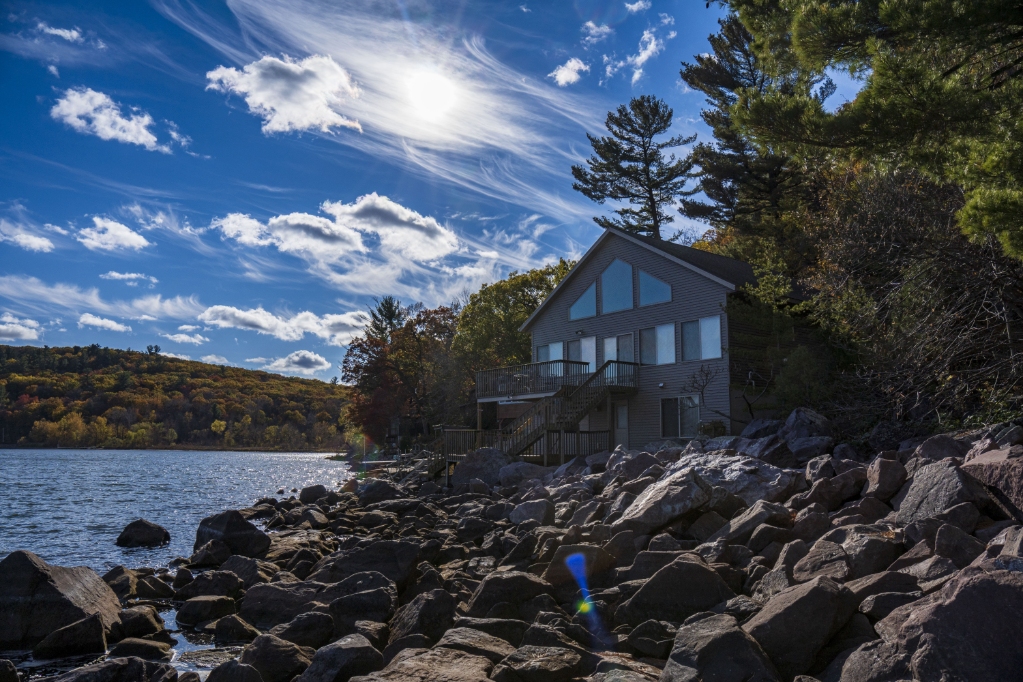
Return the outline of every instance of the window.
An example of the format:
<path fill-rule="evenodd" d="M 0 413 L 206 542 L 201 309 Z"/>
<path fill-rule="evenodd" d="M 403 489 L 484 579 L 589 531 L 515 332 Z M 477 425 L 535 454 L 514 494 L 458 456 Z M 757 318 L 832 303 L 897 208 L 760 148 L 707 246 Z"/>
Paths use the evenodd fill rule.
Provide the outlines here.
<path fill-rule="evenodd" d="M 595 371 L 596 353 L 596 337 L 585 337 L 585 338 L 569 341 L 567 344 L 568 355 L 567 359 L 571 361 L 588 363 L 588 367 L 586 371 L 591 372 Z"/>
<path fill-rule="evenodd" d="M 604 354 L 603 358 L 604 362 L 616 360 L 626 362 L 634 362 L 633 339 L 633 334 L 625 334 L 614 337 L 608 337 L 603 340 L 604 346 Z"/>
<path fill-rule="evenodd" d="M 661 399 L 661 438 L 693 437 L 698 436 L 700 417 L 699 396 L 693 395 Z"/>
<path fill-rule="evenodd" d="M 683 360 L 699 360 L 716 359 L 722 357 L 720 316 L 711 316 L 696 321 L 684 322 L 682 326 L 683 330 Z"/>
<path fill-rule="evenodd" d="M 671 301 L 671 289 L 670 285 L 656 278 L 642 270 L 639 270 L 639 278 L 640 306 L 642 306 Z"/>
<path fill-rule="evenodd" d="M 632 266 L 616 258 L 601 275 L 601 313 L 606 314 L 612 312 L 633 308 L 633 283 Z"/>
<path fill-rule="evenodd" d="M 564 345 L 560 342 L 556 342 L 550 344 L 536 347 L 536 362 L 544 362 L 554 360 L 559 360 L 563 359 L 562 350 Z"/>
<path fill-rule="evenodd" d="M 657 365 L 675 363 L 675 327 L 673 323 L 652 328 L 640 330 L 640 363 L 646 365 Z"/>
<path fill-rule="evenodd" d="M 575 320 L 596 316 L 596 282 L 593 282 L 586 290 L 576 301 L 570 308 L 570 320 Z"/>

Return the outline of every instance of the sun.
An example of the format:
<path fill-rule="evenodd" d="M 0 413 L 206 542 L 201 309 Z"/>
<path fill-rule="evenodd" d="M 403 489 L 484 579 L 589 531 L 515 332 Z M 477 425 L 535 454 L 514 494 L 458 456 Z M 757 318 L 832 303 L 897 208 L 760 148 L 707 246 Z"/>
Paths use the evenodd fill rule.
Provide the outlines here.
<path fill-rule="evenodd" d="M 423 69 L 415 71 L 407 80 L 407 87 L 409 99 L 413 112 L 420 118 L 431 123 L 439 123 L 458 102 L 458 89 L 454 82 L 442 74 L 432 70 Z"/>

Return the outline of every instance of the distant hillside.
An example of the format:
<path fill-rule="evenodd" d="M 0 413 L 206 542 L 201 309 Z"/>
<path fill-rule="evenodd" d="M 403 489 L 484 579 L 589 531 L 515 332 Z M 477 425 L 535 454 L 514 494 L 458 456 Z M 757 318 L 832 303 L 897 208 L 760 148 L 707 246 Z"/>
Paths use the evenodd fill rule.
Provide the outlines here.
<path fill-rule="evenodd" d="M 334 450 L 340 445 L 342 428 L 339 419 L 347 388 L 314 380 L 285 377 L 271 373 L 176 359 L 153 352 L 124 351 L 93 346 L 57 348 L 0 346 L 0 443 L 77 447 L 142 448 L 181 447 L 214 448 L 253 448 L 279 450 Z"/>

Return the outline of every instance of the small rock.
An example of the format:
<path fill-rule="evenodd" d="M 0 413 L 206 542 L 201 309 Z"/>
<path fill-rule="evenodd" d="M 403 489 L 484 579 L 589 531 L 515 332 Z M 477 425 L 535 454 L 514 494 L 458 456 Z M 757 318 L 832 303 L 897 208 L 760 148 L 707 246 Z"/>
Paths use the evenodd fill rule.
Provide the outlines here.
<path fill-rule="evenodd" d="M 384 664 L 382 654 L 374 648 L 366 638 L 358 634 L 351 634 L 338 641 L 323 647 L 316 651 L 308 668 L 297 678 L 298 682 L 347 682 L 351 677 L 370 673 L 380 670 Z"/>
<path fill-rule="evenodd" d="M 199 596 L 186 601 L 179 609 L 176 615 L 176 620 L 180 625 L 193 626 L 229 615 L 234 614 L 236 610 L 235 601 L 229 597 L 223 596 Z"/>
<path fill-rule="evenodd" d="M 332 639 L 335 629 L 335 623 L 330 614 L 317 612 L 307 612 L 299 615 L 287 623 L 273 627 L 268 633 L 282 639 L 301 646 L 318 649 Z"/>
<path fill-rule="evenodd" d="M 263 682 L 287 682 L 307 669 L 315 653 L 313 649 L 299 646 L 268 634 L 264 634 L 258 637 L 242 651 L 239 662 L 254 667 L 262 678 Z"/>
<path fill-rule="evenodd" d="M 221 618 L 216 621 L 214 636 L 216 642 L 220 644 L 245 643 L 250 642 L 260 635 L 260 631 L 248 623 L 236 614 L 232 614 Z"/>
<path fill-rule="evenodd" d="M 232 659 L 221 664 L 212 670 L 207 678 L 206 682 L 263 682 L 261 675 L 254 667 L 240 663 L 237 659 Z"/>
<path fill-rule="evenodd" d="M 138 519 L 128 524 L 119 535 L 115 543 L 118 547 L 158 547 L 170 543 L 170 534 L 167 529 L 143 519 Z"/>
<path fill-rule="evenodd" d="M 112 658 L 137 657 L 145 660 L 162 661 L 170 661 L 172 657 L 171 647 L 168 643 L 135 638 L 126 638 L 117 643 L 110 651 L 108 655 Z"/>

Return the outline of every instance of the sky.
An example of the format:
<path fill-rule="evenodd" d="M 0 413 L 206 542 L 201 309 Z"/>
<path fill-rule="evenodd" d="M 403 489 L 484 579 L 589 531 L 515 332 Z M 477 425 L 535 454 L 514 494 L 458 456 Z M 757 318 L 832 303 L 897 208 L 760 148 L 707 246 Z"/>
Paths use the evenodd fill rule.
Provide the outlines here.
<path fill-rule="evenodd" d="M 8 0 L 0 25 L 0 343 L 60 346 L 93 344 L 139 349 L 158 344 L 164 354 L 326 380 L 336 375 L 347 344 L 366 322 L 365 311 L 384 294 L 432 306 L 447 304 L 488 282 L 562 258 L 578 258 L 600 235 L 591 217 L 607 211 L 573 190 L 570 168 L 590 155 L 586 134 L 602 134 L 606 112 L 640 94 L 657 95 L 675 109 L 674 134 L 709 136 L 698 116 L 704 99 L 679 81 L 679 63 L 705 51 L 723 10 L 700 0 L 489 2 L 267 0 L 31 3 Z"/>

